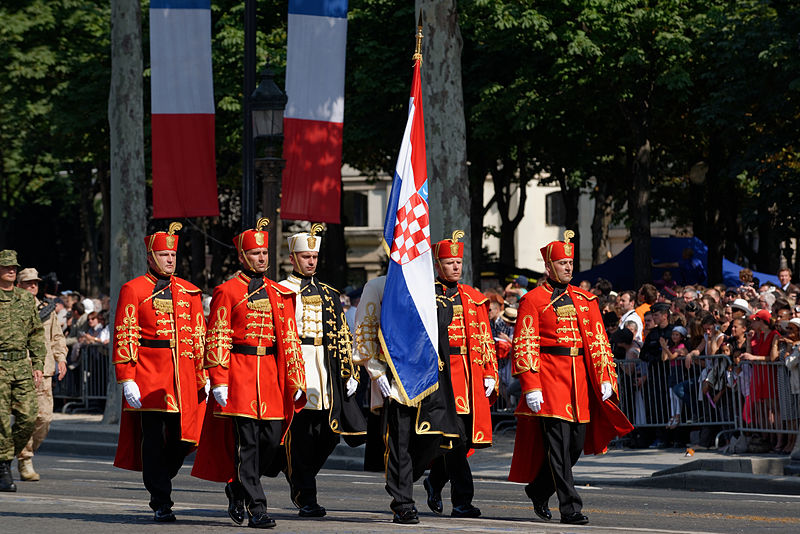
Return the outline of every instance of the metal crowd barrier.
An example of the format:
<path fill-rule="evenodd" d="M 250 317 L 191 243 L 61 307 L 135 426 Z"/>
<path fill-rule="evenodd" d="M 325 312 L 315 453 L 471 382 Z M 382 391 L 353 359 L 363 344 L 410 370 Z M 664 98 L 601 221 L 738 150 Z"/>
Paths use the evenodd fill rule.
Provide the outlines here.
<path fill-rule="evenodd" d="M 792 434 L 797 433 L 800 416 L 800 395 L 792 394 L 790 384 L 790 373 L 782 360 L 773 362 L 759 361 L 746 361 L 741 363 L 738 375 L 739 380 L 738 413 L 739 422 L 737 429 L 746 432 Z"/>
<path fill-rule="evenodd" d="M 620 407 L 628 418 L 637 428 L 657 427 L 676 427 L 681 425 L 698 426 L 714 425 L 731 427 L 737 424 L 736 418 L 738 402 L 735 385 L 728 383 L 732 363 L 729 357 L 722 355 L 694 357 L 687 369 L 685 357 L 649 364 L 640 360 L 616 360 L 619 390 Z"/>
<path fill-rule="evenodd" d="M 107 397 L 107 390 L 109 367 L 109 360 L 107 346 L 99 345 L 85 345 L 80 348 L 78 363 L 75 368 L 69 370 L 63 380 L 53 379 L 53 398 L 63 400 L 62 413 L 72 413 L 97 409 L 103 409 L 98 401 L 104 401 Z"/>

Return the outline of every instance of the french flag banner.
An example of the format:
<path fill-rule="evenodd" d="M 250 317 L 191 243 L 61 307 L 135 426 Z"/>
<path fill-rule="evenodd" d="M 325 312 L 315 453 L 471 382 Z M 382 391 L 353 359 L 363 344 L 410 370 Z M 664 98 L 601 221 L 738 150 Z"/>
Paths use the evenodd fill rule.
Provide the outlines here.
<path fill-rule="evenodd" d="M 219 215 L 215 161 L 215 125 L 211 49 L 211 21 L 210 0 L 150 0 L 150 29 L 152 141 L 153 205 L 153 218 L 175 218 Z"/>
<path fill-rule="evenodd" d="M 408 119 L 401 145 L 388 204 L 384 228 L 384 245 L 390 257 L 381 311 L 380 336 L 383 351 L 404 403 L 413 406 L 438 388 L 438 329 L 430 233 L 425 143 L 420 70 L 421 59 L 417 59 L 414 68 Z"/>
<path fill-rule="evenodd" d="M 282 181 L 281 218 L 288 220 L 308 220 L 332 223 L 340 223 L 341 165 L 348 0 L 290 0 L 288 19 L 286 88 L 288 100 L 284 118 L 284 158 L 286 162 Z"/>

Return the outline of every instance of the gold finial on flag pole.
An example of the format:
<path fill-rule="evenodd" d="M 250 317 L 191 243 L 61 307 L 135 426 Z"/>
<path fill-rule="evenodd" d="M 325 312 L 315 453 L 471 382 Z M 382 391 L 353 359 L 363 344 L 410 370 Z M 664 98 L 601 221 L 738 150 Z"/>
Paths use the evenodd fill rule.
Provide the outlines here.
<path fill-rule="evenodd" d="M 418 21 L 418 31 L 416 35 L 416 49 L 414 55 L 412 56 L 412 60 L 422 62 L 421 45 L 422 40 L 423 36 L 422 29 L 422 11 L 420 11 Z"/>

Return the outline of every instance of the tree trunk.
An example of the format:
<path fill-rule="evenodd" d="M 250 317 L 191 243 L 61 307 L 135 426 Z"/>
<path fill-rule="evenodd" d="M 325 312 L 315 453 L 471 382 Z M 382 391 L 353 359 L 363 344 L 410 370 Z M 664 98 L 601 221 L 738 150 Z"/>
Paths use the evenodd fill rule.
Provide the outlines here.
<path fill-rule="evenodd" d="M 631 222 L 631 239 L 633 247 L 634 265 L 634 280 L 635 288 L 639 288 L 642 284 L 651 282 L 652 278 L 651 271 L 652 262 L 651 245 L 650 218 L 649 214 L 651 149 L 650 140 L 643 136 L 634 136 L 639 141 L 633 160 L 631 170 L 632 179 L 628 199 L 628 205 Z"/>
<path fill-rule="evenodd" d="M 595 203 L 592 223 L 591 227 L 592 233 L 592 265 L 595 266 L 605 262 L 608 258 L 608 252 L 610 251 L 608 234 L 610 225 L 613 215 L 613 207 L 614 197 L 609 193 L 610 189 L 610 179 L 599 177 L 596 180 L 596 186 L 594 192 L 594 197 Z"/>
<path fill-rule="evenodd" d="M 143 273 L 146 265 L 143 244 L 146 226 L 144 144 L 143 123 L 143 70 L 140 3 L 136 0 L 111 0 L 111 79 L 108 108 L 110 139 L 111 187 L 111 257 L 110 268 L 111 290 L 110 331 L 114 332 L 113 319 L 120 288 L 123 283 Z M 110 365 L 108 394 L 103 421 L 107 423 L 118 423 L 121 407 L 121 393 L 115 379 L 113 365 Z"/>
<path fill-rule="evenodd" d="M 432 242 L 451 237 L 453 231 L 458 229 L 470 231 L 470 206 L 466 146 L 466 131 L 461 71 L 461 57 L 463 42 L 458 24 L 455 0 L 415 0 L 415 23 L 421 9 L 423 15 L 422 70 L 423 107 L 425 115 L 425 124 L 431 230 Z M 473 254 L 471 247 L 472 236 L 467 235 L 465 240 L 463 282 L 469 284 L 478 283 L 473 274 L 470 259 Z"/>
<path fill-rule="evenodd" d="M 575 234 L 571 241 L 573 244 L 573 249 L 574 273 L 581 272 L 580 261 L 580 241 L 579 214 L 578 205 L 580 193 L 579 189 L 570 188 L 564 172 L 560 170 L 554 173 L 556 176 L 561 189 L 561 193 L 565 208 L 565 229 L 572 230 Z M 563 236 L 558 237 L 563 239 Z"/>

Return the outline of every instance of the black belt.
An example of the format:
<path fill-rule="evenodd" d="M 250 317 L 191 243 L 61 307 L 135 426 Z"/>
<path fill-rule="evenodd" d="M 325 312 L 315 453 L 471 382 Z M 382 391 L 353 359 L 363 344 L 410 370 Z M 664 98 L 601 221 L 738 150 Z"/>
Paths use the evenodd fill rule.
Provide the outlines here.
<path fill-rule="evenodd" d="M 174 340 L 168 340 L 140 338 L 140 346 L 150 348 L 170 348 L 174 346 Z"/>
<path fill-rule="evenodd" d="M 317 338 L 311 337 L 302 337 L 304 338 L 300 338 L 300 344 L 303 345 L 310 345 L 321 346 L 322 344 L 322 337 Z"/>
<path fill-rule="evenodd" d="M 232 352 L 240 354 L 261 356 L 266 355 L 275 355 L 276 353 L 275 346 L 268 347 L 258 346 L 254 346 L 237 344 L 233 344 L 232 348 Z"/>
<path fill-rule="evenodd" d="M 540 353 L 556 356 L 565 356 L 569 357 L 582 356 L 583 354 L 583 348 L 552 346 L 544 347 L 546 346 L 540 346 Z"/>
<path fill-rule="evenodd" d="M 450 346 L 449 349 L 449 354 L 452 355 L 461 355 L 462 353 L 462 346 Z M 463 347 L 465 351 L 466 353 L 466 347 Z"/>

